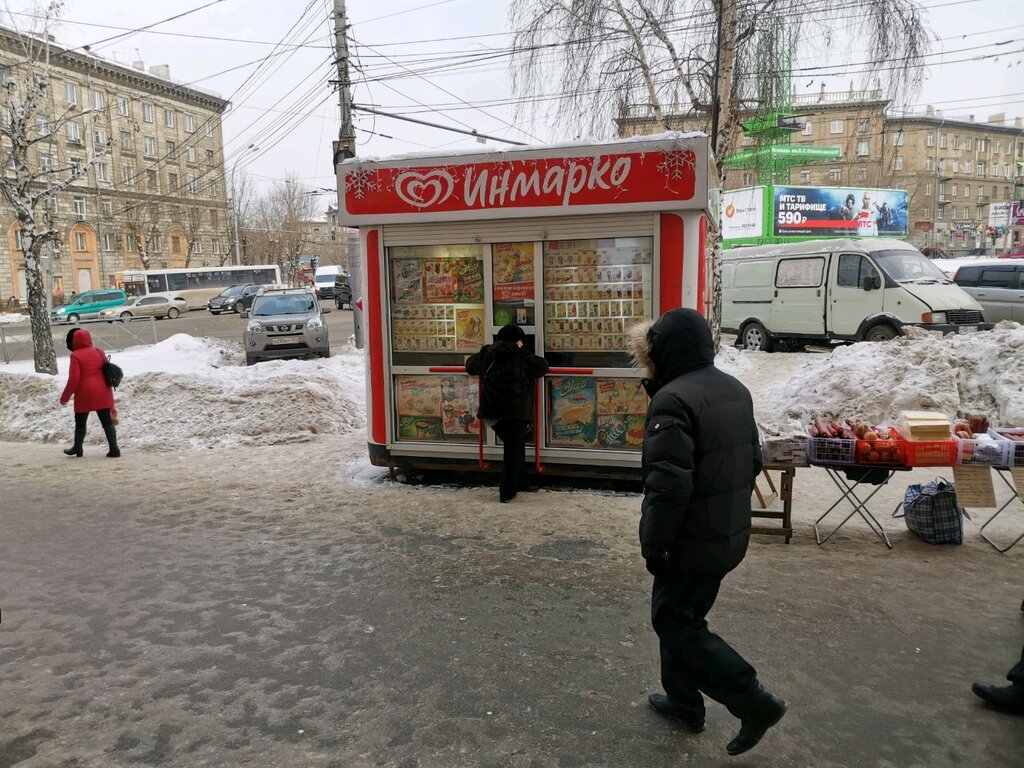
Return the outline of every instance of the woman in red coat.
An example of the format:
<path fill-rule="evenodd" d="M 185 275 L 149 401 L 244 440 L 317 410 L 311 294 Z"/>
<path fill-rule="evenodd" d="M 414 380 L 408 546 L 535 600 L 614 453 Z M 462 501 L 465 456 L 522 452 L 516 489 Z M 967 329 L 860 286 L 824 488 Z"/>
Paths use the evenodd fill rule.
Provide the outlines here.
<path fill-rule="evenodd" d="M 113 390 L 108 386 L 102 370 L 106 359 L 106 354 L 93 346 L 91 335 L 88 331 L 78 328 L 69 332 L 67 337 L 68 345 L 71 350 L 69 380 L 60 398 L 61 405 L 65 405 L 74 396 L 75 425 L 74 445 L 63 452 L 69 456 L 82 457 L 88 416 L 91 411 L 96 411 L 108 441 L 108 457 L 120 457 L 116 436 L 116 429 L 112 421 L 111 412 L 114 408 Z"/>

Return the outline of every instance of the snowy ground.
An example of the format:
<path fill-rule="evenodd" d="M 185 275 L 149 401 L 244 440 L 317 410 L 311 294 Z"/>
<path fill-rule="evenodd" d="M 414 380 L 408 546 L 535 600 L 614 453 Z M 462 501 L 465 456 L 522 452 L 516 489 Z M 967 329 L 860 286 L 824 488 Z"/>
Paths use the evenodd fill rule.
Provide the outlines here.
<path fill-rule="evenodd" d="M 0 325 L 11 324 L 29 320 L 28 315 L 16 313 L 0 312 Z"/>

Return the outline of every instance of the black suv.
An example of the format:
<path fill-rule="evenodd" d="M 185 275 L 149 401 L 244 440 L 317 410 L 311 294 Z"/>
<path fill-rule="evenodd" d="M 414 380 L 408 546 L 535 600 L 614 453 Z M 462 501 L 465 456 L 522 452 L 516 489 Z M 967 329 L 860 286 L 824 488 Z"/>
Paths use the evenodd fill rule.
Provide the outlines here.
<path fill-rule="evenodd" d="M 334 300 L 337 308 L 341 309 L 347 304 L 351 310 L 352 302 L 352 292 L 349 275 L 342 274 L 338 274 L 335 279 L 334 286 Z"/>
<path fill-rule="evenodd" d="M 236 284 L 225 289 L 217 296 L 208 301 L 208 310 L 215 315 L 225 312 L 240 312 L 250 308 L 256 295 L 264 286 L 256 284 Z"/>

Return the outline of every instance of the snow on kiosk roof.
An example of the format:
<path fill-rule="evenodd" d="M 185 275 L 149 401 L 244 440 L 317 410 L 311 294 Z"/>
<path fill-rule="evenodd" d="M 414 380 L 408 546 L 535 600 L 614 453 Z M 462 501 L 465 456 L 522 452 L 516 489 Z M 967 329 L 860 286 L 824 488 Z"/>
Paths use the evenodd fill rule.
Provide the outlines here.
<path fill-rule="evenodd" d="M 411 155 L 379 160 L 349 159 L 338 166 L 339 223 L 348 226 L 421 222 L 434 222 L 652 211 L 710 211 L 709 180 L 718 182 L 707 136 L 699 133 L 664 133 L 658 135 L 603 143 L 573 144 L 493 150 L 489 152 Z"/>

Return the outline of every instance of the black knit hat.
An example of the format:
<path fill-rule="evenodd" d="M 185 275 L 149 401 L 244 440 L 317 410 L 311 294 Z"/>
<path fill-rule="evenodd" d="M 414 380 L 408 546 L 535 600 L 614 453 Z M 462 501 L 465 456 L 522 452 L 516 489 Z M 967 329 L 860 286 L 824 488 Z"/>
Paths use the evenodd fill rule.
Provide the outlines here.
<path fill-rule="evenodd" d="M 525 341 L 525 332 L 517 325 L 513 324 L 509 324 L 504 326 L 495 334 L 495 341 L 512 342 Z"/>

